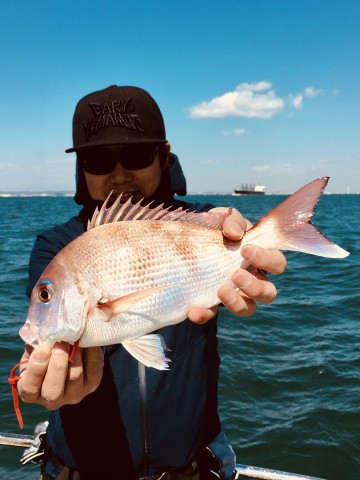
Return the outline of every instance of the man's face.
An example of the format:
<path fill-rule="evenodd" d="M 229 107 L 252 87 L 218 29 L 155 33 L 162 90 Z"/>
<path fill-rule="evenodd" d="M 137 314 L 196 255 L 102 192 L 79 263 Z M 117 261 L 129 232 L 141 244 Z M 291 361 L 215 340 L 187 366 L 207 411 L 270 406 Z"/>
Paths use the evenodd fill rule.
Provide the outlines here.
<path fill-rule="evenodd" d="M 109 146 L 82 153 L 78 158 L 81 166 L 83 167 L 89 193 L 93 200 L 97 200 L 104 201 L 112 190 L 116 198 L 120 193 L 124 194 L 123 199 L 125 200 L 130 196 L 136 201 L 152 196 L 160 185 L 162 170 L 166 166 L 161 164 L 158 149 L 154 149 L 147 153 L 150 164 L 144 168 L 133 170 L 131 169 L 142 153 L 130 146 L 126 146 L 126 150 L 121 146 Z M 95 174 L 87 166 L 86 159 L 89 158 L 89 152 L 93 162 L 97 162 L 97 156 L 100 163 L 104 164 L 107 159 L 118 159 L 127 158 L 128 164 L 124 162 L 128 169 L 123 166 L 120 161 L 113 162 L 114 166 L 113 170 L 108 173 Z M 166 150 L 168 155 L 171 146 L 167 143 Z M 134 155 L 133 164 L 131 160 L 131 155 Z"/>

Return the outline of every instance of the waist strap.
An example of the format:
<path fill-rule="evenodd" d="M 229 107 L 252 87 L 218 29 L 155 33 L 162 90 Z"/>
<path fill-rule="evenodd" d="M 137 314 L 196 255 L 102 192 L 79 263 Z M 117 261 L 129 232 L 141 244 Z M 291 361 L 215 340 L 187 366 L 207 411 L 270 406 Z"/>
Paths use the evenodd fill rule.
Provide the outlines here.
<path fill-rule="evenodd" d="M 44 464 L 42 467 L 42 480 L 100 480 L 97 475 L 82 473 L 65 465 L 55 456 L 53 452 L 49 449 L 46 453 Z M 199 480 L 200 478 L 198 471 L 198 466 L 196 460 L 189 465 L 179 470 L 176 470 L 153 475 L 139 477 L 139 480 Z M 53 470 L 57 472 L 56 477 L 50 476 L 44 470 L 47 464 L 53 468 L 47 470 Z M 107 480 L 121 480 L 121 474 L 111 477 L 106 475 Z"/>
<path fill-rule="evenodd" d="M 198 480 L 200 479 L 198 466 L 196 461 L 194 461 L 186 467 L 179 470 L 172 471 L 150 476 L 139 477 L 139 480 Z"/>

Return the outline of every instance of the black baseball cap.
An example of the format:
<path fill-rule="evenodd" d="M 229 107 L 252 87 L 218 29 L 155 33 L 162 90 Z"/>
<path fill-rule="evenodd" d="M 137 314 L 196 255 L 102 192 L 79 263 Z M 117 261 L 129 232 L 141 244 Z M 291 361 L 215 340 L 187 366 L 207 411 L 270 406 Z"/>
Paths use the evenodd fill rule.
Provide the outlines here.
<path fill-rule="evenodd" d="M 167 142 L 164 121 L 158 105 L 148 92 L 140 88 L 131 86 L 118 86 L 114 85 L 89 94 L 81 99 L 76 107 L 73 119 L 73 147 L 66 150 L 68 153 L 92 147 L 136 143 L 154 143 L 159 144 Z"/>

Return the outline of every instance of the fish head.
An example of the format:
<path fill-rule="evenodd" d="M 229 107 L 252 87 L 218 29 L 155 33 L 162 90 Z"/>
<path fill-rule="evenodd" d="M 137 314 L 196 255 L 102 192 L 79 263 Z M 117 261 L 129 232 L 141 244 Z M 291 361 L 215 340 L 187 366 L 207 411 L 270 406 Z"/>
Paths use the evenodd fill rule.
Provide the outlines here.
<path fill-rule="evenodd" d="M 54 268 L 50 263 L 49 267 L 44 272 L 35 286 L 32 292 L 27 317 L 25 323 L 20 330 L 19 333 L 24 342 L 34 347 L 44 343 L 48 344 L 51 347 L 57 342 L 63 341 L 73 343 L 79 339 L 85 326 L 88 308 L 87 296 L 81 288 L 77 279 L 65 272 L 65 268 L 58 265 Z"/>

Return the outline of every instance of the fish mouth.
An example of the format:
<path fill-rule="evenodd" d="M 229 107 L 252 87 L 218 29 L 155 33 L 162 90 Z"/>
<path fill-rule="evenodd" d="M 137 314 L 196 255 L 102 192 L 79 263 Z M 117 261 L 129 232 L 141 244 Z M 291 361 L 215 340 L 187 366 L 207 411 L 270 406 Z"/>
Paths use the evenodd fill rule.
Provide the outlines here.
<path fill-rule="evenodd" d="M 24 324 L 21 328 L 19 332 L 19 334 L 23 341 L 27 344 L 35 348 L 36 347 L 40 345 L 39 341 L 40 337 L 39 326 L 33 324 L 27 319 Z"/>

